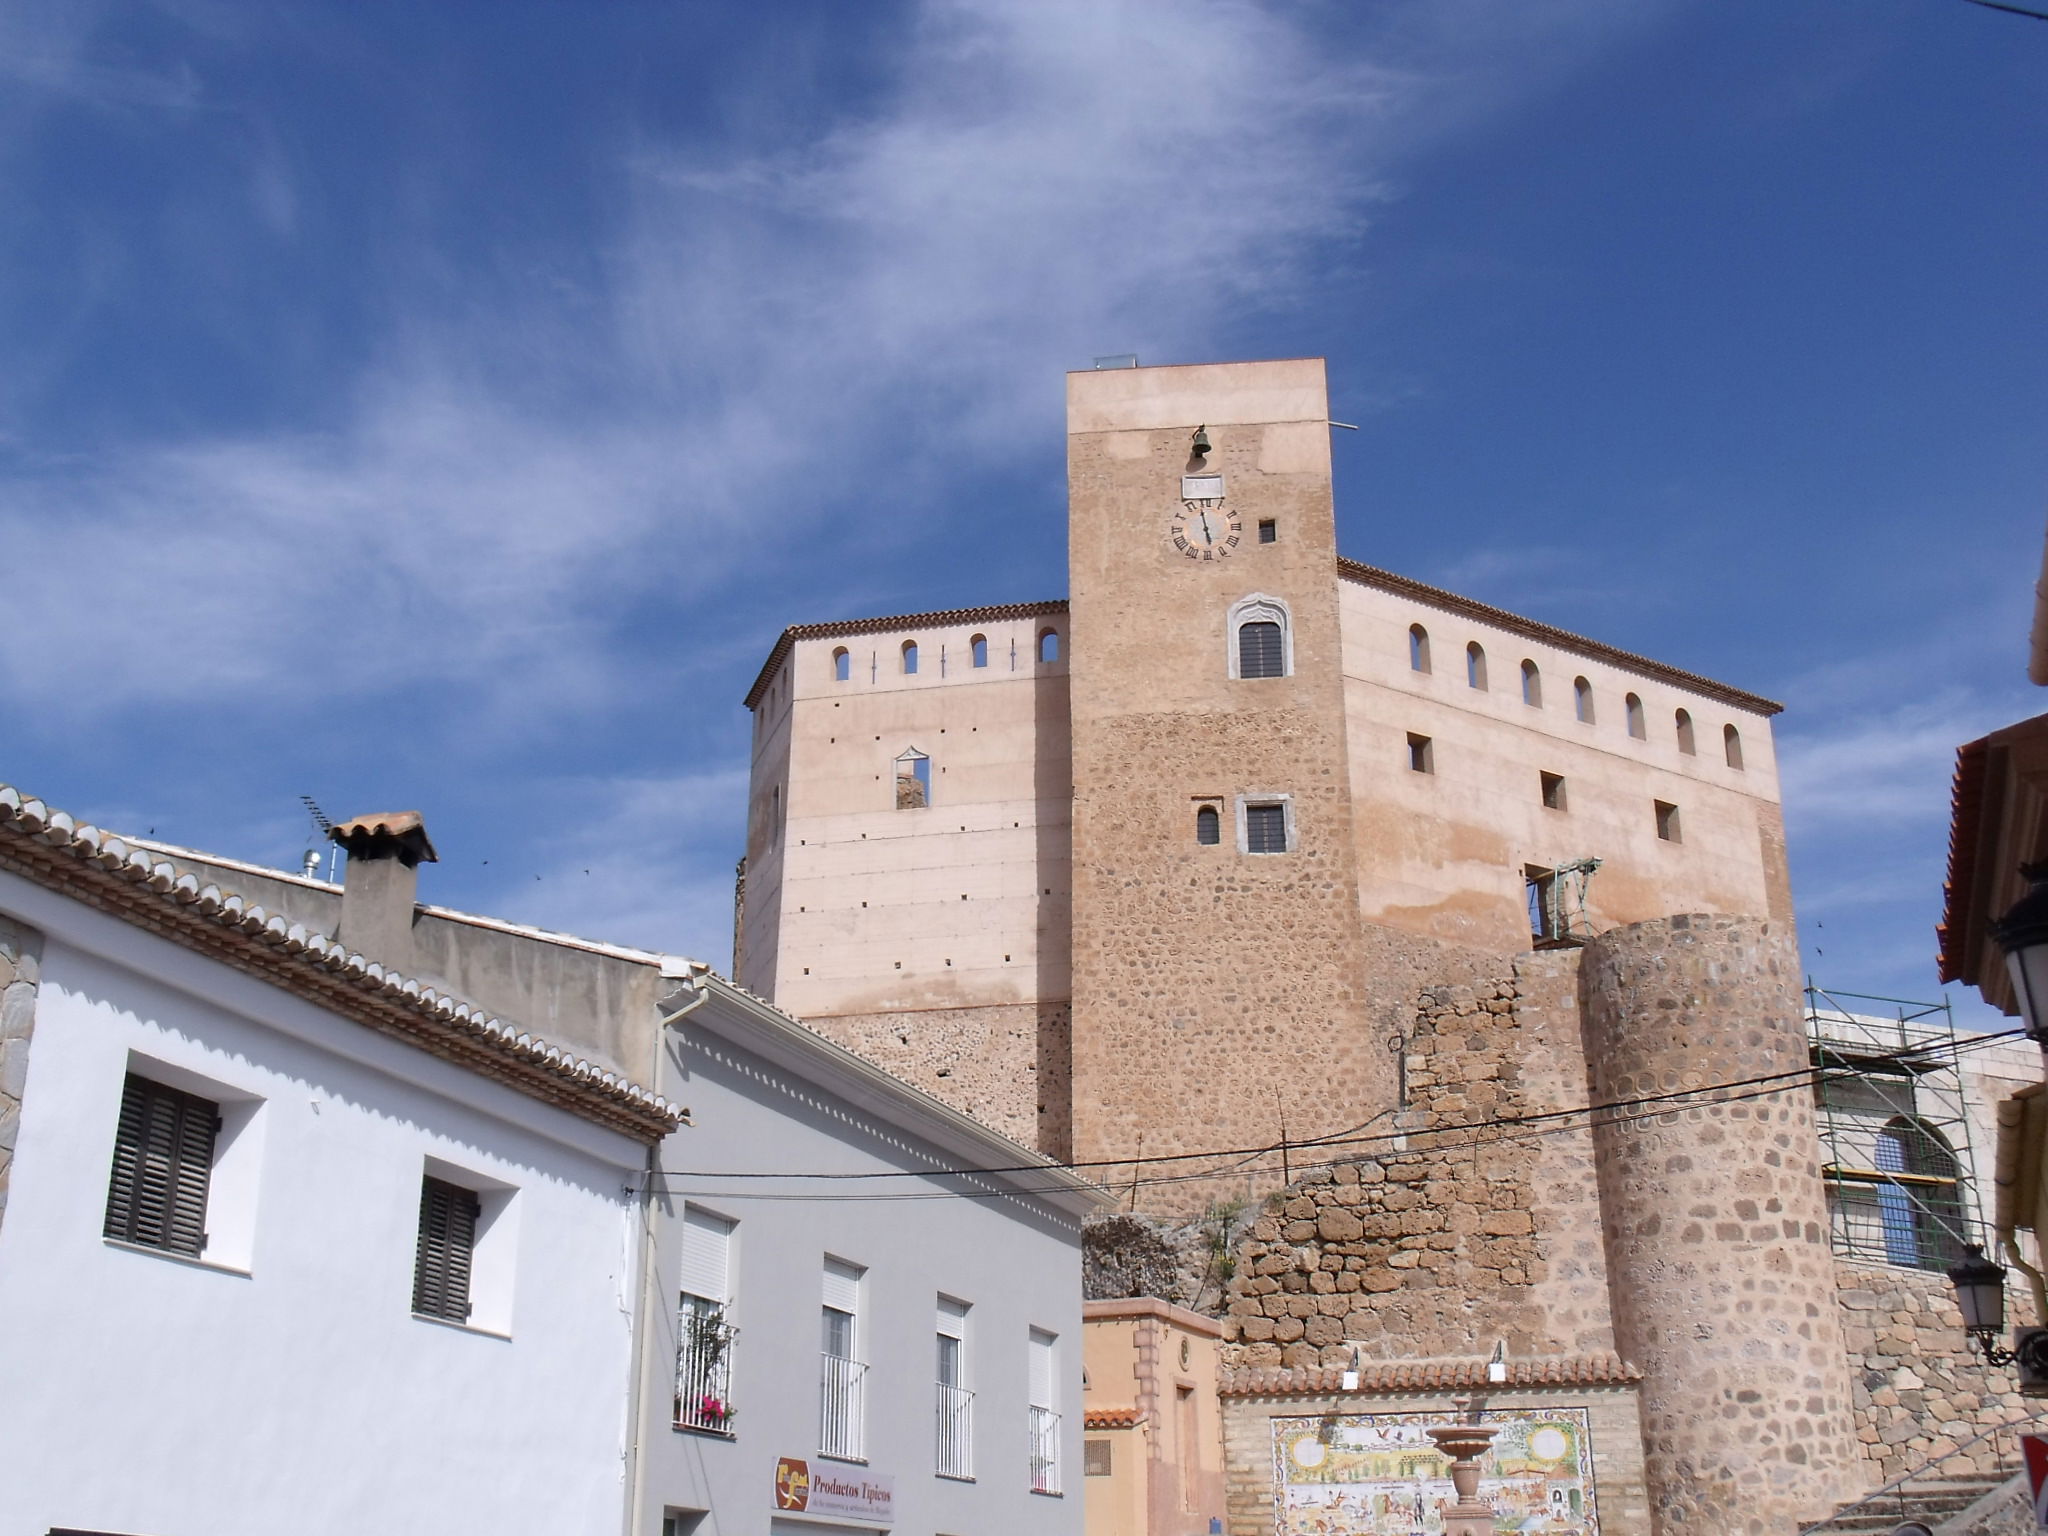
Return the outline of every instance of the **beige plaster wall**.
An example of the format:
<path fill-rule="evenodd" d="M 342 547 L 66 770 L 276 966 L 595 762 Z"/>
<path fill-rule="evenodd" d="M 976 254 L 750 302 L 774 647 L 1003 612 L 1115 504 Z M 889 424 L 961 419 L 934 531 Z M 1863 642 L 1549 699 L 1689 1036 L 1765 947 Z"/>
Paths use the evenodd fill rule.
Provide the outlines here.
<path fill-rule="evenodd" d="M 1088 1438 L 1117 1435 L 1111 1476 L 1087 1479 L 1089 1536 L 1203 1536 L 1211 1518 L 1224 1514 L 1224 1475 L 1219 1380 L 1218 1324 L 1208 1318 L 1150 1297 L 1084 1303 L 1084 1360 L 1088 1383 L 1086 1410 L 1132 1409 L 1139 1421 L 1131 1430 L 1089 1430 Z"/>
<path fill-rule="evenodd" d="M 1605 861 L 1589 886 L 1589 914 L 1596 929 L 1682 911 L 1747 912 L 1790 919 L 1770 719 L 1601 659 L 1533 641 L 1473 616 L 1350 578 L 1338 583 L 1361 905 L 1367 920 L 1502 951 L 1528 946 L 1523 869 L 1596 856 Z M 1432 670 L 1422 674 L 1410 666 L 1409 629 L 1418 622 L 1430 634 Z M 1534 659 L 1543 675 L 1542 708 L 1522 702 L 1520 665 Z M 1679 807 L 1680 841 L 1658 839 L 1653 804 L 1660 800 Z M 1407 739 L 1410 732 L 1431 738 L 1434 773 L 1411 770 Z M 1545 808 L 1538 779 L 1544 771 L 1564 776 L 1566 809 Z M 1576 719 L 1572 681 L 1583 674 L 1594 688 L 1595 720 Z M 1477 641 L 1486 653 L 1488 688 L 1468 685 L 1466 646 Z M 1623 698 L 1632 691 L 1643 701 L 1647 740 L 1628 734 Z M 1679 751 L 1673 721 L 1681 706 L 1693 715 L 1697 754 Z M 1720 733 L 1731 722 L 1742 735 L 1744 768 L 1727 767 Z"/>
<path fill-rule="evenodd" d="M 1069 782 L 1065 659 L 1039 664 L 1035 649 L 1039 629 L 1067 630 L 1063 615 L 1040 619 L 799 641 L 785 664 L 793 682 L 786 725 L 773 718 L 773 687 L 761 704 L 749 832 L 748 949 L 742 984 L 773 974 L 775 1001 L 801 1016 L 1066 998 Z M 919 809 L 896 808 L 894 761 L 912 747 L 931 757 L 931 803 Z M 780 761 L 785 802 L 779 851 L 770 835 L 766 810 Z M 852 677 L 835 681 L 831 655 L 841 644 L 852 650 Z M 973 669 L 968 645 L 976 632 L 988 636 L 989 666 Z M 919 673 L 901 673 L 901 644 L 911 638 L 920 644 Z M 767 905 L 775 908 L 772 958 L 767 949 Z"/>

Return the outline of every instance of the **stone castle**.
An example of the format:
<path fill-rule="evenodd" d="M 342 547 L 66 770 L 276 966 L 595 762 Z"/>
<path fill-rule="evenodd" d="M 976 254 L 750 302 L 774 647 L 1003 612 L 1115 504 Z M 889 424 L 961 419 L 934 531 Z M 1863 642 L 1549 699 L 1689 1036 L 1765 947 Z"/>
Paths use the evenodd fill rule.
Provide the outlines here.
<path fill-rule="evenodd" d="M 1834 1257 L 1816 1140 L 1768 699 L 1338 556 L 1323 363 L 1312 360 L 1088 371 L 1068 376 L 1070 597 L 1057 601 L 792 627 L 779 638 L 746 701 L 755 717 L 750 815 L 734 964 L 738 981 L 948 1102 L 1101 1178 L 1142 1214 L 1212 1232 L 1215 1261 L 1191 1302 L 1223 1315 L 1230 1528 L 1285 1530 L 1287 1509 L 1328 1496 L 1323 1449 L 1411 1413 L 1444 1414 L 1455 1391 L 1552 1428 L 1580 1459 L 1549 1496 L 1607 1531 L 1787 1532 L 1879 1481 L 1896 1444 L 1847 1297 L 1877 1294 Z M 1959 1372 L 1954 1418 L 2000 1417 L 2012 1383 Z M 1883 1280 L 1899 1316 L 1940 1307 L 1930 1275 Z"/>

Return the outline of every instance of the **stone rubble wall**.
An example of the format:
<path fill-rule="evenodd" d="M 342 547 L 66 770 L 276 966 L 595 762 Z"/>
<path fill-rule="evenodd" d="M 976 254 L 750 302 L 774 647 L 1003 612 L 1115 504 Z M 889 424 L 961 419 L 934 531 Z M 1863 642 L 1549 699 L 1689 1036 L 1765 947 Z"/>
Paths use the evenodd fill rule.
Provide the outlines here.
<path fill-rule="evenodd" d="M 1546 1135 L 1518 1138 L 1468 1127 L 1584 1103 L 1573 955 L 1526 956 L 1512 977 L 1425 990 L 1407 1032 L 1407 1109 L 1396 1122 L 1408 1141 L 1310 1170 L 1269 1200 L 1238 1246 L 1236 1270 L 1227 1289 L 1226 1364 L 1342 1366 L 1356 1343 L 1367 1359 L 1488 1355 L 1499 1340 L 1516 1356 L 1601 1352 L 1613 1348 L 1588 1133 L 1545 1124 Z"/>
<path fill-rule="evenodd" d="M 1042 1002 L 820 1016 L 804 1020 L 808 1026 L 946 1104 L 1021 1143 L 1060 1159 L 1071 1156 L 1072 1052 L 1071 1005 L 1063 1000 Z"/>
<path fill-rule="evenodd" d="M 1944 1274 L 1838 1259 L 1836 1277 L 1842 1327 L 1851 1370 L 1855 1437 L 1871 1470 L 1871 1486 L 1879 1486 L 1952 1451 L 1982 1430 L 2035 1413 L 2048 1414 L 2048 1402 L 2021 1396 L 2012 1370 L 1990 1368 L 1969 1348 L 1952 1289 Z M 1969 1473 L 1993 1470 L 1995 1447 L 1988 1442 L 1943 1464 L 1943 1472 Z M 2008 1287 L 2012 1321 L 2031 1324 L 2033 1308 L 2022 1283 Z"/>
<path fill-rule="evenodd" d="M 41 934 L 0 915 L 0 1223 L 4 1219 L 26 1081 L 40 975 Z"/>

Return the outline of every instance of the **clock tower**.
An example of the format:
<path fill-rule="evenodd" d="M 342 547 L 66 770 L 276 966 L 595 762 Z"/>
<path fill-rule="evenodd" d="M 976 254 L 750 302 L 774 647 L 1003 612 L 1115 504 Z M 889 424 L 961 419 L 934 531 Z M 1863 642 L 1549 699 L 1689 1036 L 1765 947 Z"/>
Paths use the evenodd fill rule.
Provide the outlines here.
<path fill-rule="evenodd" d="M 1345 1131 L 1391 1107 L 1392 1060 L 1368 1021 L 1338 606 L 1327 396 L 1322 360 L 1086 371 L 1068 376 L 1073 806 L 1073 1156 L 1084 1161 L 1130 1158 L 1133 1168 L 1099 1170 L 1104 1180 L 1202 1171 L 1210 1165 L 1145 1164 L 1195 1149 L 1257 1147 Z M 1148 1185 L 1140 1207 L 1184 1211 L 1234 1191 L 1233 1180 Z M 1308 1100 L 1286 1085 L 1319 1084 Z"/>

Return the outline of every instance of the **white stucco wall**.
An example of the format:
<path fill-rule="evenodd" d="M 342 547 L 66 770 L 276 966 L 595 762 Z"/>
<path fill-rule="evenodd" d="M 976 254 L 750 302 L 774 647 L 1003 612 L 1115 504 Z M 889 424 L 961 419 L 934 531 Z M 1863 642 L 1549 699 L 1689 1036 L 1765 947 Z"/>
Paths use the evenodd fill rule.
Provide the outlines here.
<path fill-rule="evenodd" d="M 715 998 L 685 1023 L 661 1091 L 691 1106 L 692 1124 L 665 1143 L 658 1302 L 649 1320 L 643 1513 L 636 1536 L 660 1536 L 665 1510 L 705 1511 L 691 1536 L 757 1536 L 771 1529 L 774 1469 L 780 1456 L 808 1458 L 815 1469 L 886 1474 L 895 1482 L 895 1531 L 913 1534 L 1023 1532 L 1075 1536 L 1082 1530 L 1080 1220 L 1032 1197 L 851 1199 L 845 1197 L 992 1192 L 998 1181 L 895 1179 L 874 1183 L 721 1178 L 730 1172 L 876 1171 L 961 1164 L 961 1155 L 923 1140 L 912 1120 L 747 1048 L 746 1024 Z M 730 1438 L 670 1427 L 680 1270 L 677 1232 L 686 1200 L 733 1221 L 734 1433 Z M 867 1363 L 866 1468 L 818 1458 L 822 1272 L 827 1256 L 865 1267 L 858 1356 Z M 966 1383 L 974 1391 L 973 1482 L 939 1478 L 935 1470 L 936 1307 L 940 1293 L 968 1303 Z M 1033 1327 L 1057 1334 L 1064 1495 L 1054 1498 L 1029 1491 L 1027 1341 Z M 790 1531 L 862 1528 L 786 1518 Z"/>
<path fill-rule="evenodd" d="M 42 984 L 10 1202 L 0 1234 L 0 1318 L 7 1319 L 0 1387 L 0 1536 L 42 1536 L 52 1525 L 160 1536 L 435 1531 L 544 1536 L 619 1528 L 631 1357 L 630 1312 L 637 1266 L 627 1185 L 643 1165 L 644 1152 L 626 1139 L 332 1015 L 264 983 L 3 873 L 0 910 L 46 934 Z M 229 1101 L 206 1263 L 110 1245 L 101 1236 L 118 1104 L 129 1068 Z M 479 1244 L 478 1317 L 501 1332 L 419 1320 L 409 1313 L 421 1178 L 426 1170 L 471 1180 L 502 1213 Z"/>

